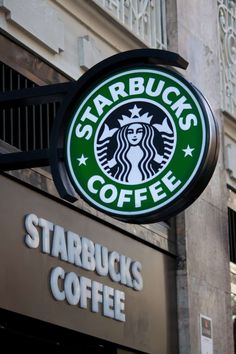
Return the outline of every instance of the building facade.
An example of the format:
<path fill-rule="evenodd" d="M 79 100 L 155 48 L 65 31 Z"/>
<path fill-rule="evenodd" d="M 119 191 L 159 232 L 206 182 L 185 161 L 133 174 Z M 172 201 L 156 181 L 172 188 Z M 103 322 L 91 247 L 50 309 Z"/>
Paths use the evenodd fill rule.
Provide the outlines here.
<path fill-rule="evenodd" d="M 209 101 L 219 126 L 221 144 L 218 162 L 210 183 L 198 199 L 188 208 L 173 218 L 157 223 L 141 225 L 120 222 L 94 209 L 81 199 L 73 204 L 60 199 L 53 182 L 49 167 L 35 167 L 5 171 L 1 177 L 1 264 L 0 279 L 3 286 L 0 292 L 0 335 L 9 346 L 15 339 L 20 346 L 50 348 L 59 353 L 66 352 L 78 346 L 82 353 L 157 353 L 162 354 L 235 353 L 234 334 L 236 307 L 236 150 L 235 66 L 236 2 L 229 0 L 190 1 L 174 0 L 22 0 L 1 0 L 0 5 L 0 63 L 1 67 L 0 82 L 2 93 L 48 85 L 68 83 L 78 79 L 96 63 L 117 53 L 139 48 L 154 48 L 176 52 L 189 62 L 188 70 L 176 69 L 180 73 L 203 93 Z M 62 102 L 62 97 L 53 97 L 38 102 L 0 107 L 0 147 L 2 154 L 23 151 L 43 150 L 49 148 L 53 122 Z M 107 271 L 99 261 L 101 249 L 108 258 Z M 80 249 L 81 259 L 76 258 L 75 249 Z M 92 265 L 91 253 L 95 254 L 99 254 Z M 56 277 L 61 279 L 58 286 Z"/>

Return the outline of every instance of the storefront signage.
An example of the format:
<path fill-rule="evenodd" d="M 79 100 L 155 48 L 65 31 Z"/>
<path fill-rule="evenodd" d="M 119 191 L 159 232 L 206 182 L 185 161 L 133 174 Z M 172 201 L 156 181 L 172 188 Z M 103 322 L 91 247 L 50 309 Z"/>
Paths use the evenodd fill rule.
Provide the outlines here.
<path fill-rule="evenodd" d="M 176 286 L 176 261 L 174 257 L 163 253 L 141 241 L 130 237 L 123 231 L 75 208 L 57 198 L 48 198 L 48 195 L 41 193 L 8 177 L 0 175 L 0 197 L 3 201 L 1 212 L 1 238 L 0 256 L 1 260 L 0 277 L 0 308 L 72 330 L 87 335 L 108 341 L 129 349 L 131 352 L 135 350 L 144 353 L 174 353 L 177 345 Z"/>
<path fill-rule="evenodd" d="M 30 249 L 40 248 L 41 252 L 57 258 L 62 261 L 67 262 L 85 270 L 95 272 L 101 277 L 105 277 L 109 276 L 112 281 L 126 286 L 138 291 L 141 291 L 143 287 L 143 280 L 141 272 L 142 266 L 139 261 L 133 261 L 130 257 L 120 254 L 116 251 L 109 251 L 107 247 L 94 242 L 86 237 L 82 237 L 71 231 L 66 231 L 62 226 L 53 224 L 53 223 L 32 213 L 25 216 L 25 243 Z M 77 305 L 84 309 L 91 308 L 91 312 L 99 312 L 99 304 L 102 304 L 102 314 L 107 317 L 120 321 L 125 322 L 125 292 L 103 284 L 84 276 L 80 276 L 75 272 L 66 272 L 62 266 L 58 266 L 51 269 L 50 276 L 50 287 L 53 297 L 58 301 L 66 301 L 71 305 Z M 88 305 L 91 300 L 91 307 Z"/>
<path fill-rule="evenodd" d="M 80 94 L 72 102 L 73 109 L 65 110 L 64 117 L 67 125 L 64 136 L 64 148 L 66 172 L 73 187 L 79 195 L 96 208 L 118 219 L 137 223 L 158 221 L 175 214 L 185 208 L 195 200 L 206 186 L 214 170 L 218 153 L 218 133 L 215 120 L 206 100 L 193 86 L 182 77 L 174 72 L 161 67 L 134 64 L 131 68 L 124 67 L 102 74 L 87 89 L 85 81 L 80 90 Z"/>

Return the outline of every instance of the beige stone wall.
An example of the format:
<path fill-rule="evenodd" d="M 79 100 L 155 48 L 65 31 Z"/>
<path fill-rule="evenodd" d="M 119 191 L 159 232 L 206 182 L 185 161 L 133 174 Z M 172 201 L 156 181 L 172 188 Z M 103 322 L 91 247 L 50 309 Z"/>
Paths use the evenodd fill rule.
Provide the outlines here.
<path fill-rule="evenodd" d="M 227 195 L 224 164 L 223 137 L 223 116 L 220 110 L 220 75 L 217 27 L 218 12 L 216 0 L 202 1 L 189 1 L 179 0 L 177 6 L 178 52 L 190 63 L 185 76 L 204 93 L 211 105 L 215 116 L 219 124 L 221 145 L 218 163 L 214 174 L 207 188 L 197 201 L 187 209 L 184 215 L 178 217 L 178 234 L 179 254 L 181 261 L 179 265 L 178 279 L 180 354 L 200 353 L 200 336 L 199 315 L 202 314 L 212 318 L 213 330 L 213 341 L 214 353 L 220 354 L 225 353 L 233 354 L 230 296 L 229 252 L 227 222 Z"/>

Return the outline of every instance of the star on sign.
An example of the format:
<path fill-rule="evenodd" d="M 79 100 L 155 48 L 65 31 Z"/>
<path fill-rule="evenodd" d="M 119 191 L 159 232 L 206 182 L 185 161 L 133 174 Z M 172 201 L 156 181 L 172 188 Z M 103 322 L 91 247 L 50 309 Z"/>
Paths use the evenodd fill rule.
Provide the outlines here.
<path fill-rule="evenodd" d="M 80 158 L 77 158 L 77 159 L 79 162 L 79 166 L 84 165 L 86 166 L 86 159 L 87 161 L 88 157 L 86 157 L 82 154 Z"/>
<path fill-rule="evenodd" d="M 133 118 L 135 116 L 139 116 L 139 111 L 143 108 L 138 108 L 135 104 L 134 107 L 131 109 L 128 110 L 131 112 L 131 118 Z"/>
<path fill-rule="evenodd" d="M 185 154 L 184 157 L 191 156 L 192 158 L 192 154 L 193 150 L 196 150 L 194 148 L 190 148 L 189 144 L 186 149 L 182 149 L 182 152 L 183 150 Z"/>

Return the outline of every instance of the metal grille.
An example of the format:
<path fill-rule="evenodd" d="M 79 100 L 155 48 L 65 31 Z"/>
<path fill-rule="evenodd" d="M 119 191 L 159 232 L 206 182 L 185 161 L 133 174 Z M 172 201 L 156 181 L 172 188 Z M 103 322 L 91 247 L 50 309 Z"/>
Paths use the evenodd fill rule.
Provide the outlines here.
<path fill-rule="evenodd" d="M 233 210 L 229 208 L 228 209 L 228 216 L 229 232 L 229 236 L 230 254 L 230 261 L 234 263 L 236 263 L 236 212 Z"/>
<path fill-rule="evenodd" d="M 107 13 L 113 17 L 122 25 L 134 34 L 138 38 L 150 47 L 163 49 L 167 49 L 166 21 L 166 0 L 92 0 Z"/>
<path fill-rule="evenodd" d="M 23 107 L 17 107 L 4 109 L 0 109 L 0 139 L 23 151 L 28 151 L 38 149 L 44 149 L 49 147 L 50 138 L 50 134 L 54 117 L 58 108 L 59 103 L 53 102 L 51 103 L 34 105 Z M 0 62 L 0 91 L 4 92 L 23 89 L 26 88 L 31 88 L 37 86 L 36 84 L 3 63 Z"/>

